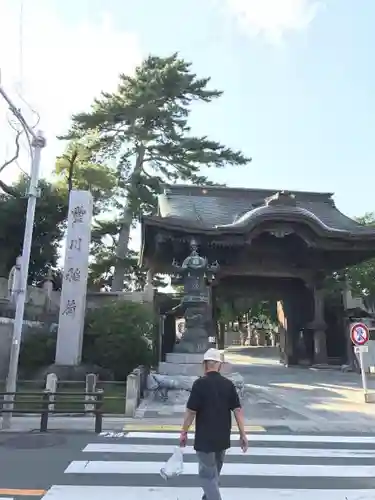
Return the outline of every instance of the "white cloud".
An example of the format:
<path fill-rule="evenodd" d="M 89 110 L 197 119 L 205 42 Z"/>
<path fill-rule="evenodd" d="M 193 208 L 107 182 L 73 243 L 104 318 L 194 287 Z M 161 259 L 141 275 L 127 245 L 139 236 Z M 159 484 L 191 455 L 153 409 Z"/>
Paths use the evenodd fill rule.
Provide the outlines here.
<path fill-rule="evenodd" d="M 119 72 L 130 73 L 141 58 L 141 51 L 136 34 L 114 27 L 110 14 L 106 12 L 96 21 L 81 19 L 71 15 L 69 23 L 53 10 L 53 3 L 46 0 L 35 0 L 24 2 L 22 20 L 22 37 L 20 35 L 21 0 L 0 0 L 0 66 L 3 86 L 23 112 L 28 120 L 35 120 L 34 116 L 18 96 L 17 91 L 38 112 L 41 118 L 40 126 L 45 132 L 48 142 L 42 157 L 43 173 L 47 174 L 52 170 L 54 158 L 61 150 L 62 145 L 54 138 L 68 129 L 70 114 L 87 108 L 94 97 L 102 90 L 111 90 L 115 88 Z M 6 118 L 6 107 L 0 102 L 0 164 L 12 150 L 12 138 Z M 15 175 L 14 168 L 0 174 L 4 180 L 8 180 Z M 27 156 L 25 152 L 21 158 L 23 168 L 28 168 Z M 22 50 L 20 42 L 22 38 Z"/>
<path fill-rule="evenodd" d="M 310 24 L 324 4 L 319 1 L 313 0 L 225 0 L 231 14 L 236 17 L 242 29 L 252 36 L 262 36 L 272 43 L 280 43 L 284 37 L 288 32 L 299 31 L 303 30 Z"/>

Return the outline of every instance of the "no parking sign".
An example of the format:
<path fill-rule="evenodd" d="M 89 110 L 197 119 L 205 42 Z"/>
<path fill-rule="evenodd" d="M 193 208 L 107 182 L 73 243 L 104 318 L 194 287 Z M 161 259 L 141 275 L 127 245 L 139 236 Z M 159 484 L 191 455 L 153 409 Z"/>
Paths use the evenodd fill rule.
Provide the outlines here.
<path fill-rule="evenodd" d="M 354 323 L 351 327 L 350 331 L 350 335 L 352 342 L 355 346 L 354 349 L 355 353 L 359 355 L 359 361 L 363 386 L 365 402 L 368 402 L 367 387 L 366 375 L 364 365 L 364 358 L 363 360 L 364 352 L 368 352 L 368 346 L 366 345 L 369 339 L 369 329 L 367 325 L 363 323 Z"/>
<path fill-rule="evenodd" d="M 367 326 L 363 323 L 356 323 L 351 326 L 350 336 L 353 344 L 357 346 L 362 346 L 366 344 L 368 342 L 369 338 L 369 330 Z"/>

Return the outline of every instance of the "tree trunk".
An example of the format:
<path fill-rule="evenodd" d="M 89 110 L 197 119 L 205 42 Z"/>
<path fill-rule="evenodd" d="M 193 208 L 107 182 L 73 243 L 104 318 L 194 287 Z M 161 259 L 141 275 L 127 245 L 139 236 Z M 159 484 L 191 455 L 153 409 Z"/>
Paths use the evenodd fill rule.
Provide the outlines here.
<path fill-rule="evenodd" d="M 116 254 L 117 259 L 115 266 L 111 290 L 114 291 L 123 291 L 124 285 L 124 277 L 127 269 L 124 260 L 127 254 L 130 235 L 130 231 L 133 219 L 133 214 L 131 209 L 128 204 L 124 207 L 124 212 L 121 224 Z M 138 151 L 135 167 L 132 174 L 133 178 L 142 168 L 145 152 L 145 147 L 141 145 Z"/>
<path fill-rule="evenodd" d="M 127 207 L 125 207 L 124 213 L 121 225 L 116 255 L 117 258 L 115 266 L 114 273 L 111 290 L 114 291 L 123 291 L 124 285 L 124 278 L 126 271 L 125 258 L 128 251 L 128 247 L 130 236 L 130 232 L 132 221 L 132 211 Z"/>

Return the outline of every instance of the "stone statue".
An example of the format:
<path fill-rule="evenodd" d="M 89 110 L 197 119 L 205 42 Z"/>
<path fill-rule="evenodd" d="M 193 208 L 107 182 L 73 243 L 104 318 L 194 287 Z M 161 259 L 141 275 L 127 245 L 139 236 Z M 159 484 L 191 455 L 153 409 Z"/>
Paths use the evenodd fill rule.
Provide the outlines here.
<path fill-rule="evenodd" d="M 183 284 L 184 288 L 183 297 L 182 301 L 180 305 L 184 312 L 185 324 L 185 332 L 180 343 L 175 345 L 175 352 L 186 353 L 202 353 L 206 351 L 208 347 L 209 326 L 211 319 L 211 312 L 212 306 L 210 302 L 210 296 L 207 282 L 212 279 L 219 269 L 218 261 L 209 266 L 207 259 L 199 255 L 197 242 L 193 239 L 190 244 L 191 253 L 183 262 L 181 266 L 175 261 L 173 261 L 173 266 L 178 275 L 178 282 Z"/>

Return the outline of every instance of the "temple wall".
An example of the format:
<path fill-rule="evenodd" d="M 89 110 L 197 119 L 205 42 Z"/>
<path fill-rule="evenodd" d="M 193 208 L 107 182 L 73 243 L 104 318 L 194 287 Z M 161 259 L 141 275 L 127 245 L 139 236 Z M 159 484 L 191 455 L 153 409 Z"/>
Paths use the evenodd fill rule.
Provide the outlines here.
<path fill-rule="evenodd" d="M 46 288 L 41 288 L 33 286 L 28 286 L 26 298 L 26 305 L 34 315 L 41 314 L 47 311 L 53 313 L 58 313 L 60 305 L 61 291 L 50 291 Z M 87 292 L 87 309 L 99 307 L 113 300 L 123 300 L 136 302 L 140 303 L 145 302 L 149 302 L 153 300 L 153 292 L 146 289 L 144 291 L 136 292 Z M 5 278 L 0 278 L 0 304 L 5 308 L 10 310 L 15 309 L 14 305 L 9 301 L 8 294 L 8 280 Z"/>

